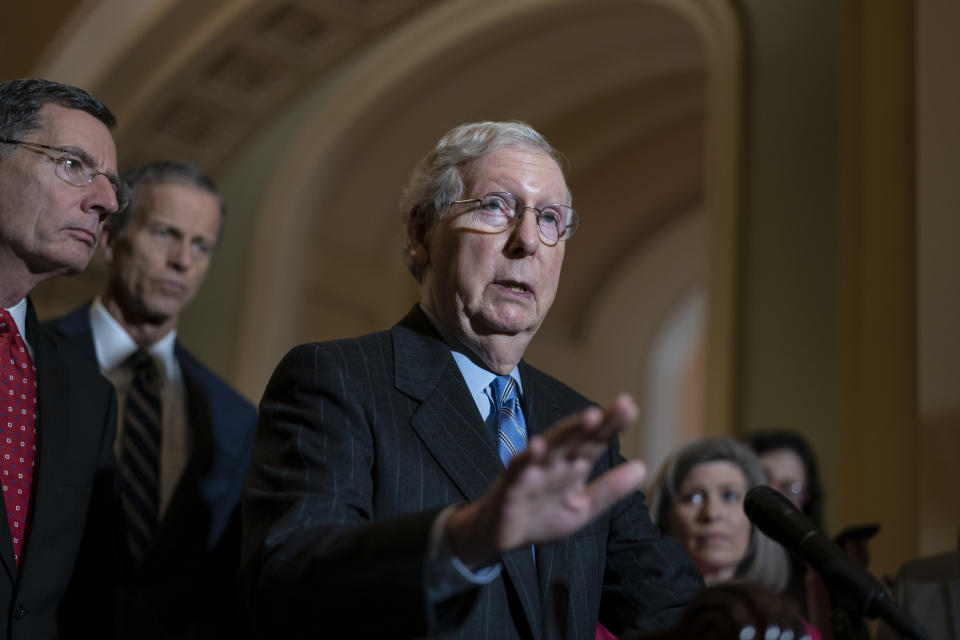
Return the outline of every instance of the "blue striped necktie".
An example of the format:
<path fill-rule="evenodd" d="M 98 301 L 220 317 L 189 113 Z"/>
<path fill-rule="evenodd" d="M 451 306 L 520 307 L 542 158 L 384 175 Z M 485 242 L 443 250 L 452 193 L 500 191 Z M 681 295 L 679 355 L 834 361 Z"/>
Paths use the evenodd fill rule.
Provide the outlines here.
<path fill-rule="evenodd" d="M 516 382 L 510 375 L 496 377 L 491 384 L 495 404 L 498 411 L 498 450 L 502 461 L 505 467 L 512 457 L 526 448 L 526 432 L 525 423 L 521 408 Z"/>
<path fill-rule="evenodd" d="M 126 398 L 120 456 L 120 495 L 131 553 L 135 562 L 139 564 L 143 559 L 158 529 L 159 515 L 159 472 L 162 420 L 161 381 L 156 363 L 147 352 L 140 350 L 127 361 L 134 375 Z"/>

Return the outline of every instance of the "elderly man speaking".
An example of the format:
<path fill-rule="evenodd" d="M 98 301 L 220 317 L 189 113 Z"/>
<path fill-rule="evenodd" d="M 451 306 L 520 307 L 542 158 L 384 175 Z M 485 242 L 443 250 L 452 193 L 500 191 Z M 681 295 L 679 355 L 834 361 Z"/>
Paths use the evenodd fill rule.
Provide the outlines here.
<path fill-rule="evenodd" d="M 393 329 L 352 339 L 302 345 L 292 350 L 277 367 L 263 396 L 253 464 L 243 497 L 243 560 L 259 632 L 266 636 L 323 637 L 590 639 L 599 621 L 618 635 L 667 625 L 702 582 L 697 570 L 679 546 L 659 535 L 636 488 L 646 472 L 640 462 L 624 462 L 618 452 L 617 435 L 636 418 L 636 406 L 623 394 L 604 410 L 521 359 L 555 299 L 566 243 L 579 226 L 557 153 L 542 136 L 526 124 L 482 122 L 457 126 L 416 167 L 404 197 L 407 266 L 420 284 L 420 302 Z"/>

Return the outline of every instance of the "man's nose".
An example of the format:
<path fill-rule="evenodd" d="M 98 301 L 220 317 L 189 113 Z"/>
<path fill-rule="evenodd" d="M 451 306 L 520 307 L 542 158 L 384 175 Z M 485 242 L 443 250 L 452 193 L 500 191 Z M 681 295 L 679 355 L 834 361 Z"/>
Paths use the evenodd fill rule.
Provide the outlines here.
<path fill-rule="evenodd" d="M 525 256 L 534 253 L 538 248 L 541 242 L 537 218 L 538 213 L 534 208 L 527 207 L 522 210 L 517 211 L 518 220 L 513 230 L 511 240 L 512 245 L 511 248 L 515 251 L 520 250 Z"/>
<path fill-rule="evenodd" d="M 86 188 L 87 194 L 83 202 L 83 210 L 96 213 L 102 220 L 118 210 L 119 206 L 116 192 L 107 177 L 102 174 L 97 174 Z"/>
<path fill-rule="evenodd" d="M 192 262 L 193 257 L 191 245 L 188 241 L 184 240 L 174 244 L 170 250 L 169 258 L 171 265 L 180 270 L 186 270 Z"/>

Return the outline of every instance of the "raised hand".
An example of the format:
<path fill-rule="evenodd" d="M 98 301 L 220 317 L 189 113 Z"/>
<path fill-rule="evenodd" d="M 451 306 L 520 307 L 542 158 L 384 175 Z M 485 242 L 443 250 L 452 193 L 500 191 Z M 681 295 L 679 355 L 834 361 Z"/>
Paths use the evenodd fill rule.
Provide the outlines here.
<path fill-rule="evenodd" d="M 447 521 L 447 538 L 453 553 L 470 568 L 495 562 L 501 553 L 521 546 L 551 541 L 568 536 L 585 526 L 619 500 L 636 490 L 646 473 L 645 465 L 638 461 L 628 461 L 612 469 L 588 484 L 587 480 L 596 460 L 607 451 L 610 441 L 636 419 L 637 407 L 628 395 L 620 394 L 605 411 L 593 406 L 562 419 L 541 435 L 530 438 L 527 449 L 513 458 L 509 465 L 481 499 L 456 511 Z"/>

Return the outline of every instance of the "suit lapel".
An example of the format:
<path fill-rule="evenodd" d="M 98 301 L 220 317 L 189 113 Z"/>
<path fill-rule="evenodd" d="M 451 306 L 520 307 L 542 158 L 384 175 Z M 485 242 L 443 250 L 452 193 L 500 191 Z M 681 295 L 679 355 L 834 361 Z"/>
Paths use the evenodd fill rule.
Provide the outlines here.
<path fill-rule="evenodd" d="M 392 330 L 395 356 L 395 382 L 397 389 L 419 401 L 420 405 L 411 418 L 411 424 L 427 448 L 467 500 L 472 501 L 479 499 L 502 468 L 494 443 L 479 415 L 460 372 L 448 348 L 419 309 L 415 307 L 414 311 Z"/>
<path fill-rule="evenodd" d="M 449 362 L 433 390 L 425 396 L 419 408 L 411 418 L 411 423 L 426 447 L 469 502 L 480 498 L 503 468 L 495 449 L 492 438 L 480 418 L 475 405 L 467 390 L 454 360 L 450 358 Z"/>
<path fill-rule="evenodd" d="M 82 407 L 86 405 L 84 398 L 75 398 L 69 370 L 58 354 L 59 348 L 40 327 L 32 307 L 28 308 L 27 320 L 28 334 L 33 348 L 37 372 L 38 415 L 37 428 L 37 450 L 35 461 L 33 494 L 31 498 L 30 528 L 25 547 L 23 562 L 34 564 L 41 561 L 45 550 L 37 547 L 40 532 L 56 529 L 57 521 L 53 517 L 60 506 L 59 489 L 60 485 L 81 485 L 89 483 L 90 469 L 70 459 L 70 443 L 85 437 L 85 422 L 70 413 L 69 407 Z M 3 538 L 3 560 L 13 566 L 12 546 L 8 559 L 7 550 L 11 543 L 8 532 Z"/>
<path fill-rule="evenodd" d="M 90 303 L 87 303 L 57 321 L 55 325 L 55 330 L 95 364 L 97 362 L 90 321 Z"/>
<path fill-rule="evenodd" d="M 420 405 L 411 418 L 411 424 L 426 447 L 468 502 L 480 499 L 503 469 L 495 443 L 481 417 L 448 347 L 418 306 L 392 330 L 395 356 L 395 384 L 400 391 L 420 401 Z M 541 638 L 541 608 L 536 566 L 529 548 L 520 548 L 503 555 L 502 562 L 524 610 L 534 638 Z"/>
<path fill-rule="evenodd" d="M 523 385 L 522 407 L 527 424 L 528 435 L 536 435 L 542 433 L 563 416 L 563 410 L 556 404 L 555 395 L 549 384 L 550 380 L 545 378 L 546 376 L 523 361 L 519 365 L 520 373 Z"/>

